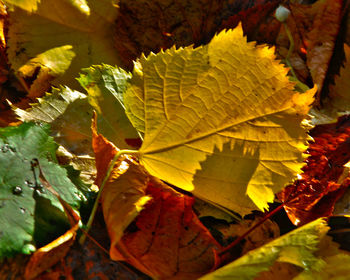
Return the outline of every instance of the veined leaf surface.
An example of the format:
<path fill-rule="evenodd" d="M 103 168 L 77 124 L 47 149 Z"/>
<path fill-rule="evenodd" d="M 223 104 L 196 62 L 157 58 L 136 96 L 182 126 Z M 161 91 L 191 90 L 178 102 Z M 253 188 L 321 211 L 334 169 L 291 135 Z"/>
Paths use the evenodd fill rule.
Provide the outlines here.
<path fill-rule="evenodd" d="M 239 25 L 236 29 L 222 32 L 214 37 L 208 45 L 194 49 L 190 48 L 178 49 L 173 48 L 159 54 L 141 58 L 136 65 L 130 88 L 125 92 L 124 100 L 128 116 L 133 124 L 140 132 L 144 132 L 144 142 L 139 152 L 141 162 L 151 174 L 188 191 L 192 191 L 199 197 L 228 208 L 243 215 L 254 209 L 263 209 L 268 207 L 267 203 L 273 201 L 274 195 L 300 171 L 303 159 L 302 152 L 306 149 L 307 131 L 308 124 L 304 121 L 316 89 L 300 94 L 293 91 L 295 84 L 289 81 L 286 75 L 288 71 L 275 58 L 273 49 L 247 42 L 243 35 L 242 29 Z"/>
<path fill-rule="evenodd" d="M 318 271 L 325 265 L 324 261 L 315 254 L 322 238 L 326 235 L 328 228 L 325 221 L 321 219 L 318 219 L 291 232 L 257 249 L 251 251 L 229 264 L 199 279 L 203 280 L 226 279 L 231 279 L 250 280 L 255 279 L 258 274 L 263 271 L 267 271 L 270 267 L 276 261 L 284 262 L 293 264 L 301 268 L 306 271 L 311 270 Z"/>

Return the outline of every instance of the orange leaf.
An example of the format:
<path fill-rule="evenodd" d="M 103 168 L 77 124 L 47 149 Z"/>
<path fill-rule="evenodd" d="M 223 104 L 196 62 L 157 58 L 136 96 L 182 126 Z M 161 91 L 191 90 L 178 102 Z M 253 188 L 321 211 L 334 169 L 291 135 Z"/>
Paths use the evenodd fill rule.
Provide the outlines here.
<path fill-rule="evenodd" d="M 78 223 L 74 226 L 63 235 L 58 238 L 52 242 L 41 248 L 36 251 L 31 257 L 26 267 L 25 274 L 25 279 L 28 280 L 34 279 L 43 272 L 45 271 L 62 259 L 63 259 L 68 252 L 71 246 L 75 240 L 76 232 L 79 227 Z"/>
<path fill-rule="evenodd" d="M 104 187 L 101 198 L 104 217 L 111 242 L 110 255 L 113 260 L 125 260 L 143 272 L 155 278 L 166 279 L 174 278 L 183 279 L 194 279 L 210 271 L 216 267 L 218 262 L 216 251 L 220 246 L 202 224 L 192 210 L 193 198 L 177 192 L 158 179 L 152 176 L 134 159 L 130 156 L 122 156 L 116 163 L 110 177 Z M 96 183 L 100 186 L 108 168 L 110 162 L 118 150 L 114 145 L 96 131 L 96 123 L 94 119 L 92 124 L 93 136 L 93 146 L 96 158 L 97 176 Z M 132 222 L 136 217 L 136 222 Z"/>
<path fill-rule="evenodd" d="M 116 250 L 122 258 L 145 273 L 155 278 L 164 279 L 196 279 L 200 276 L 216 268 L 218 261 L 216 251 L 220 246 L 213 238 L 209 232 L 201 223 L 192 210 L 193 198 L 179 193 L 168 187 L 163 183 L 153 178 L 148 184 L 146 193 L 154 198 L 147 204 L 134 223 L 129 227 L 119 243 L 111 250 Z"/>

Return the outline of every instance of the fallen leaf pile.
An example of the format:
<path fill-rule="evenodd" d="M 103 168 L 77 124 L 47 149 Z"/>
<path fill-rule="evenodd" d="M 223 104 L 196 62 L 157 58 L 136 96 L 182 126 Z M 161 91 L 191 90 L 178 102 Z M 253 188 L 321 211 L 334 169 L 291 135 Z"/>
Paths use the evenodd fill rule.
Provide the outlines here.
<path fill-rule="evenodd" d="M 0 194 L 0 279 L 150 279 L 270 279 L 347 279 L 350 272 L 349 237 L 350 189 L 350 91 L 349 4 L 344 0 L 289 1 L 273 0 L 243 1 L 201 0 L 192 1 L 58 0 L 0 0 L 0 127 Z"/>

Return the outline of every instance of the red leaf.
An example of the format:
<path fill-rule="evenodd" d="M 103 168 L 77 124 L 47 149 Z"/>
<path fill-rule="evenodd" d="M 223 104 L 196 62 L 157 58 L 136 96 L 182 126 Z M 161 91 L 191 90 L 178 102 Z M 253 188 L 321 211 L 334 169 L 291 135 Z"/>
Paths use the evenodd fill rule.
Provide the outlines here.
<path fill-rule="evenodd" d="M 349 177 L 342 182 L 337 182 L 344 170 L 344 166 L 350 159 L 350 116 L 344 116 L 338 120 L 335 124 L 320 125 L 314 128 L 311 132 L 311 136 L 314 138 L 315 142 L 310 144 L 308 151 L 310 155 L 306 160 L 307 165 L 303 169 L 302 179 L 295 181 L 295 183 L 286 187 L 278 196 L 285 203 L 284 207 L 291 221 L 296 225 L 304 224 L 317 218 L 330 216 L 333 211 L 335 202 L 341 197 L 346 189 L 350 184 L 350 179 Z"/>

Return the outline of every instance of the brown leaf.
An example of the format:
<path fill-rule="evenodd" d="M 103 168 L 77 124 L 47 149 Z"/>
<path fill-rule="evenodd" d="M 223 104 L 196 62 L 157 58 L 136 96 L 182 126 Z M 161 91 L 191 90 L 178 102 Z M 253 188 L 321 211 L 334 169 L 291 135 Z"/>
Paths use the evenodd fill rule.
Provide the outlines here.
<path fill-rule="evenodd" d="M 343 0 L 328 0 L 326 1 L 318 1 L 312 6 L 318 11 L 314 19 L 312 29 L 307 35 L 307 64 L 312 76 L 314 84 L 316 84 L 320 92 L 321 92 L 328 69 L 333 53 L 337 36 L 339 32 L 342 16 Z M 320 95 L 318 95 L 317 104 L 320 100 Z"/>
<path fill-rule="evenodd" d="M 289 59 L 294 71 L 302 82 L 308 84 L 311 88 L 312 83 L 317 84 L 319 93 L 317 97 L 317 104 L 320 100 L 320 95 L 330 64 L 335 47 L 335 43 L 339 32 L 342 19 L 344 15 L 342 11 L 345 6 L 342 0 L 333 1 L 328 0 L 324 1 L 318 1 L 312 5 L 295 4 L 291 3 L 285 6 L 292 12 L 285 22 L 293 38 L 294 44 L 294 48 Z M 276 46 L 276 52 L 280 58 L 285 59 L 291 44 L 284 26 L 274 18 L 274 14 L 277 7 L 283 1 L 272 1 L 267 3 L 257 3 L 249 9 L 243 10 L 224 21 L 220 29 L 227 28 L 234 28 L 241 20 L 245 35 L 246 35 L 249 41 L 256 41 L 260 44 L 266 43 Z"/>
<path fill-rule="evenodd" d="M 157 53 L 162 49 L 166 49 L 173 45 L 179 46 L 187 46 L 193 44 L 196 46 L 208 43 L 215 33 L 221 30 L 220 28 L 222 21 L 230 16 L 247 9 L 255 5 L 260 5 L 270 1 L 265 0 L 253 1 L 238 1 L 210 0 L 190 1 L 192 0 L 178 1 L 169 0 L 163 1 L 149 1 L 145 0 L 137 1 L 130 1 L 122 0 L 119 2 L 120 10 L 116 23 L 115 34 L 115 46 L 119 53 L 121 58 L 126 66 L 132 70 L 133 61 L 143 53 L 148 55 L 151 51 Z"/>
<path fill-rule="evenodd" d="M 34 279 L 43 272 L 50 268 L 59 261 L 65 257 L 75 240 L 76 232 L 79 227 L 78 223 L 74 226 L 63 235 L 47 245 L 37 250 L 31 257 L 26 267 L 25 274 L 25 279 L 28 280 Z"/>
<path fill-rule="evenodd" d="M 318 125 L 311 131 L 311 135 L 314 139 L 307 152 L 311 155 L 305 160 L 307 164 L 303 169 L 304 172 L 301 179 L 295 181 L 295 183 L 286 187 L 278 196 L 285 203 L 284 207 L 291 221 L 296 225 L 301 225 L 320 217 L 326 217 L 331 215 L 333 211 L 335 202 L 342 196 L 350 184 L 350 178 L 339 180 L 343 173 L 345 164 L 350 160 L 350 116 L 344 116 L 338 120 L 336 124 Z"/>

